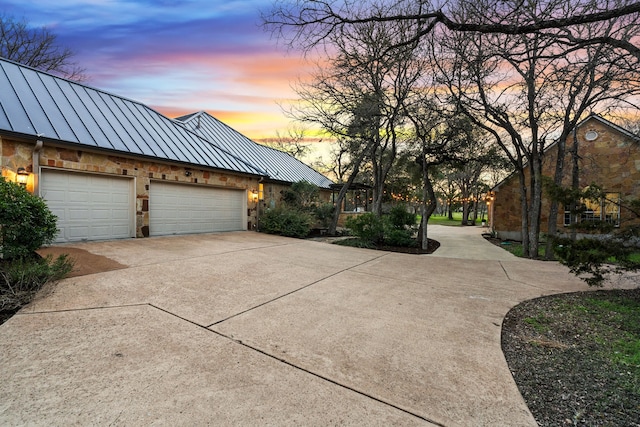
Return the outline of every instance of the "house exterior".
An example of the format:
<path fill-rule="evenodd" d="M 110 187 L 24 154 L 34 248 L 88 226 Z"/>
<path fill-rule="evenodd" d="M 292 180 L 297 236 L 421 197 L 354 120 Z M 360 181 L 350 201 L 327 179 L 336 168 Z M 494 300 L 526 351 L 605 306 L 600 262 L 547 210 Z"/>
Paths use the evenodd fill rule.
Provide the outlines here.
<path fill-rule="evenodd" d="M 215 137 L 189 130 L 188 120 L 173 120 L 138 102 L 44 73 L 0 58 L 0 164 L 4 179 L 18 180 L 18 171 L 24 171 L 28 190 L 41 196 L 58 219 L 58 242 L 96 240 L 252 229 L 257 222 L 259 190 L 264 182 L 271 182 L 278 168 L 268 172 L 265 167 L 270 161 L 260 162 L 239 149 L 256 143 L 244 138 L 240 147 L 227 140 L 237 141 L 240 134 L 226 126 L 226 134 Z M 284 186 L 312 174 L 289 155 L 301 173 L 293 173 L 278 182 Z M 280 168 L 288 167 L 284 160 Z"/>
<path fill-rule="evenodd" d="M 575 134 L 578 142 L 579 185 L 581 190 L 592 184 L 596 184 L 606 192 L 607 198 L 597 203 L 587 202 L 587 210 L 582 216 L 581 220 L 597 219 L 610 222 L 616 226 L 625 221 L 631 219 L 630 213 L 620 208 L 619 200 L 640 197 L 640 138 L 626 130 L 597 115 L 591 115 L 577 125 Z M 512 174 L 495 187 L 490 194 L 489 217 L 489 227 L 501 239 L 521 240 L 521 217 L 520 192 L 517 174 Z M 557 145 L 553 144 L 545 153 L 543 160 L 543 175 L 553 179 L 557 154 Z M 571 173 L 572 167 L 571 152 L 574 145 L 573 134 L 567 139 L 563 186 L 571 187 Z M 550 199 L 543 190 L 541 225 L 541 233 L 547 232 L 550 204 Z M 558 233 L 567 233 L 571 218 L 566 208 L 560 205 L 558 219 Z M 525 178 L 529 179 L 528 169 Z"/>

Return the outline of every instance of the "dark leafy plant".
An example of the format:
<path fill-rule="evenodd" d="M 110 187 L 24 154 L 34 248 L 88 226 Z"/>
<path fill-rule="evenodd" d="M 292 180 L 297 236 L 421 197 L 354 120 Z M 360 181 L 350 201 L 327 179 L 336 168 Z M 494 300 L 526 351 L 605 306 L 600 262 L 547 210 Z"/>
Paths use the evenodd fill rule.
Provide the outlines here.
<path fill-rule="evenodd" d="M 405 206 L 400 205 L 391 209 L 390 214 L 379 216 L 372 213 L 366 213 L 348 218 L 345 225 L 350 229 L 352 234 L 363 243 L 366 247 L 373 247 L 382 245 L 406 247 L 414 247 L 418 245 L 413 235 L 412 227 L 416 225 L 417 219 L 416 215 L 408 212 Z"/>
<path fill-rule="evenodd" d="M 417 215 L 408 211 L 406 205 L 401 204 L 393 207 L 390 211 L 388 217 L 391 227 L 401 230 L 410 227 L 415 226 L 417 222 Z"/>
<path fill-rule="evenodd" d="M 315 215 L 318 225 L 324 228 L 328 228 L 329 224 L 332 219 L 333 214 L 334 210 L 334 205 L 331 203 L 324 203 L 317 206 L 315 210 Z"/>
<path fill-rule="evenodd" d="M 30 256 L 35 250 L 54 241 L 57 234 L 56 222 L 57 217 L 51 213 L 44 201 L 40 198 L 31 194 L 19 185 L 8 181 L 0 176 L 0 257 L 4 259 L 19 258 Z"/>
<path fill-rule="evenodd" d="M 280 235 L 290 237 L 303 238 L 310 234 L 312 218 L 308 213 L 282 206 L 267 211 L 260 219 L 260 230 L 267 233 Z"/>
<path fill-rule="evenodd" d="M 627 244 L 623 239 L 616 236 L 603 236 L 598 238 L 584 238 L 575 240 L 567 239 L 555 239 L 556 247 L 555 251 L 562 264 L 568 266 L 571 272 L 581 277 L 589 286 L 602 286 L 610 274 L 620 274 L 626 271 L 635 271 L 640 270 L 640 264 L 633 256 L 638 250 L 635 246 Z"/>
<path fill-rule="evenodd" d="M 625 210 L 632 219 L 616 228 L 614 224 L 599 220 L 580 221 L 567 227 L 587 235 L 582 238 L 571 238 L 555 237 L 553 241 L 555 254 L 561 263 L 569 267 L 571 272 L 579 276 L 590 286 L 602 286 L 611 274 L 621 274 L 627 271 L 640 271 L 640 263 L 637 259 L 637 253 L 640 248 L 640 239 L 638 221 L 640 217 L 640 203 L 636 200 L 621 201 L 620 208 Z M 547 190 L 551 196 L 569 208 L 572 214 L 578 216 L 584 212 L 584 201 L 589 201 L 597 203 L 601 200 L 606 200 L 606 193 L 594 183 L 582 190 L 566 189 L 547 182 Z"/>
<path fill-rule="evenodd" d="M 391 229 L 386 231 L 384 237 L 384 244 L 391 246 L 408 247 L 417 247 L 418 245 L 416 239 L 412 237 L 412 234 L 410 230 L 400 229 Z"/>
<path fill-rule="evenodd" d="M 379 216 L 372 213 L 366 213 L 348 218 L 345 225 L 349 228 L 354 236 L 367 243 L 373 245 L 381 244 L 384 240 L 384 235 L 385 227 L 384 220 Z"/>
<path fill-rule="evenodd" d="M 65 254 L 54 259 L 51 255 L 45 258 L 34 255 L 26 257 L 0 261 L 0 311 L 14 311 L 31 301 L 36 292 L 46 283 L 58 281 L 70 273 L 75 263 Z"/>

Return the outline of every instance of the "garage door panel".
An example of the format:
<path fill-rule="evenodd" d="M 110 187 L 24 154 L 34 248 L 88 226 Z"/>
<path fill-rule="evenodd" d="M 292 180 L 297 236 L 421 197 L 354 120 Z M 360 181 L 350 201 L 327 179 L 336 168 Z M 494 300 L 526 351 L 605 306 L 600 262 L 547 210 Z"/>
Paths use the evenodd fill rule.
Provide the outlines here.
<path fill-rule="evenodd" d="M 124 195 L 115 194 L 111 196 L 111 203 L 117 204 L 118 205 L 129 206 L 130 200 L 128 196 Z"/>
<path fill-rule="evenodd" d="M 104 221 L 109 219 L 112 213 L 108 210 L 101 210 L 95 209 L 91 211 L 91 220 L 100 220 Z M 115 214 L 114 217 L 116 216 Z"/>
<path fill-rule="evenodd" d="M 84 238 L 84 236 L 85 236 L 89 234 L 89 227 L 85 226 L 71 226 L 66 228 L 62 228 L 61 231 L 68 231 L 68 234 L 69 240 L 80 240 Z"/>
<path fill-rule="evenodd" d="M 112 198 L 110 194 L 109 193 L 97 192 L 91 192 L 89 196 L 90 199 L 92 203 L 97 204 L 109 204 L 112 202 Z"/>
<path fill-rule="evenodd" d="M 67 202 L 74 203 L 81 203 L 83 204 L 87 202 L 87 201 L 91 196 L 89 192 L 85 190 L 80 191 L 74 190 L 69 190 L 66 196 Z"/>
<path fill-rule="evenodd" d="M 63 209 L 63 216 L 61 219 L 59 216 L 59 221 L 61 220 L 68 219 L 74 221 L 82 220 L 85 221 L 89 221 L 90 219 L 91 212 L 84 209 L 74 209 L 70 208 L 65 211 Z"/>
<path fill-rule="evenodd" d="M 49 170 L 44 169 L 41 176 L 41 195 L 51 210 L 58 218 L 58 224 L 59 233 L 56 242 L 114 239 L 134 237 L 133 218 L 133 180 L 129 178 L 116 177 Z"/>
<path fill-rule="evenodd" d="M 185 185 L 172 183 L 152 182 L 150 186 L 150 235 L 184 234 L 243 230 L 245 219 L 243 215 L 245 208 L 244 204 L 245 194 L 244 190 L 235 190 Z"/>
<path fill-rule="evenodd" d="M 128 220 L 130 217 L 130 211 L 127 209 L 115 209 L 111 210 L 111 217 L 117 220 Z"/>

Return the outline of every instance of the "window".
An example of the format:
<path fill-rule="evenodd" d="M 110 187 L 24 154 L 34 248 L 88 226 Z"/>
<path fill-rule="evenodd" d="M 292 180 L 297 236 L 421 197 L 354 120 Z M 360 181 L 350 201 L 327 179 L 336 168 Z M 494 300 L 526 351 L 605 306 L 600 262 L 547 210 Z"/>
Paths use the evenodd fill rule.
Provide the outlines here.
<path fill-rule="evenodd" d="M 617 227 L 620 225 L 620 193 L 605 193 L 605 195 L 600 201 L 587 200 L 583 201 L 583 210 L 580 215 L 579 222 L 594 221 L 602 221 L 613 225 Z M 571 224 L 571 214 L 569 210 L 565 210 L 564 219 L 564 225 L 567 226 Z"/>

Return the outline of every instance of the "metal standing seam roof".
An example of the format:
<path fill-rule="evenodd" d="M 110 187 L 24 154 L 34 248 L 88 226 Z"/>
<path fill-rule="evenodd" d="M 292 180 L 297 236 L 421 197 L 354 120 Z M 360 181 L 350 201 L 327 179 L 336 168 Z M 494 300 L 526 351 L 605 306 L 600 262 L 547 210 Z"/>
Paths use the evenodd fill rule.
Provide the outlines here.
<path fill-rule="evenodd" d="M 196 112 L 175 119 L 189 129 L 208 141 L 246 160 L 260 169 L 264 170 L 271 179 L 291 183 L 303 180 L 316 185 L 321 188 L 329 189 L 332 181 L 312 168 L 285 152 L 258 144 L 215 118 L 204 111 Z"/>
<path fill-rule="evenodd" d="M 53 140 L 114 151 L 126 154 L 132 154 L 255 175 L 267 175 L 264 171 L 220 147 L 210 143 L 169 118 L 140 103 L 52 75 L 0 58 L 0 131 L 8 132 L 45 140 Z"/>

